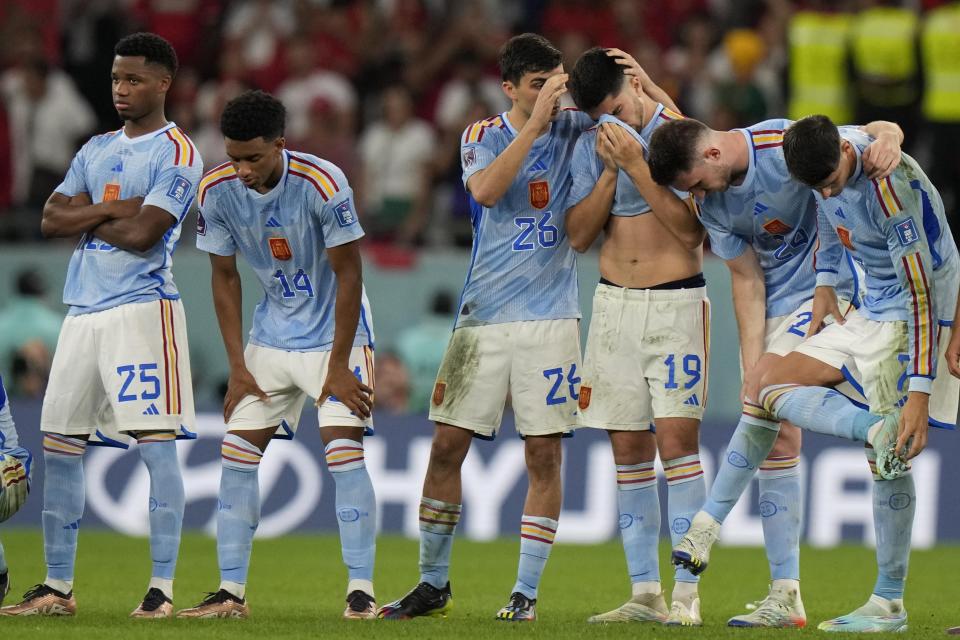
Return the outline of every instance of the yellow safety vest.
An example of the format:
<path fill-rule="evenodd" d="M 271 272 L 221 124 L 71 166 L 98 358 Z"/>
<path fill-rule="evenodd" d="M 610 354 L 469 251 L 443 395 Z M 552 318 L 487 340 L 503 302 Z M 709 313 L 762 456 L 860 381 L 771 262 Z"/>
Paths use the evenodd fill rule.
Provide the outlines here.
<path fill-rule="evenodd" d="M 788 110 L 790 119 L 797 119 L 814 114 L 825 114 L 838 123 L 848 122 L 852 119 L 847 68 L 847 41 L 851 16 L 847 14 L 835 14 L 801 11 L 794 15 L 789 24 L 788 33 L 790 60 L 790 75 L 791 97 Z"/>
<path fill-rule="evenodd" d="M 915 39 L 918 21 L 917 15 L 913 11 L 894 7 L 875 7 L 861 12 L 854 17 L 851 32 L 853 60 L 856 69 L 865 76 L 884 80 L 901 81 L 911 78 L 917 72 L 917 58 L 915 48 Z"/>
<path fill-rule="evenodd" d="M 960 2 L 934 9 L 928 15 L 924 25 L 921 39 L 925 80 L 925 93 L 923 103 L 924 116 L 929 120 L 940 122 L 960 122 Z"/>

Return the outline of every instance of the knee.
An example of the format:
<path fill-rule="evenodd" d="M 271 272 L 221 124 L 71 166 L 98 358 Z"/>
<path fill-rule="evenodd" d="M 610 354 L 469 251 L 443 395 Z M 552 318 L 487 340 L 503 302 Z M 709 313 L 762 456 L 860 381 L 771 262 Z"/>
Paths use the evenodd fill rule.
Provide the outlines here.
<path fill-rule="evenodd" d="M 658 447 L 661 460 L 672 460 L 683 457 L 699 454 L 699 434 L 698 429 L 664 429 L 664 434 L 658 439 Z"/>
<path fill-rule="evenodd" d="M 446 471 L 459 469 L 465 457 L 470 445 L 469 437 L 465 440 L 457 434 L 455 435 L 441 431 L 438 431 L 433 439 L 430 458 L 430 466 L 436 470 Z"/>
<path fill-rule="evenodd" d="M 559 437 L 548 437 L 544 438 L 528 438 L 525 455 L 528 472 L 532 480 L 549 480 L 559 477 L 562 463 L 562 449 Z"/>
<path fill-rule="evenodd" d="M 781 425 L 778 436 L 768 457 L 778 457 L 787 456 L 796 457 L 800 455 L 801 447 L 801 437 L 802 431 L 797 427 L 786 423 Z"/>
<path fill-rule="evenodd" d="M 656 456 L 657 447 L 655 437 L 652 432 L 646 431 L 640 432 L 610 432 L 610 436 L 615 464 L 620 465 L 632 465 L 653 461 Z"/>

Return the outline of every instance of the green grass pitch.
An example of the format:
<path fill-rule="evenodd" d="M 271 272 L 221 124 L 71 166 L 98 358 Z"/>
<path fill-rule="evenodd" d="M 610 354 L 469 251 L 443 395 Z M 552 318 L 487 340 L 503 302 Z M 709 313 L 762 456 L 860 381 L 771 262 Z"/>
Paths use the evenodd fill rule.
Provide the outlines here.
<path fill-rule="evenodd" d="M 348 622 L 340 619 L 346 582 L 336 536 L 294 536 L 255 542 L 248 594 L 252 617 L 246 621 L 134 621 L 126 617 L 143 595 L 149 575 L 147 540 L 96 531 L 81 531 L 76 585 L 79 613 L 75 619 L 0 619 L 0 635 L 4 640 L 52 638 L 95 638 L 99 640 L 146 638 L 226 639 L 322 637 L 378 639 L 401 638 L 543 638 L 731 637 L 772 638 L 799 632 L 726 629 L 725 619 L 743 611 L 743 604 L 765 594 L 767 569 L 762 549 L 717 548 L 700 588 L 706 626 L 700 630 L 642 625 L 587 625 L 587 616 L 618 606 L 630 593 L 619 541 L 595 546 L 557 545 L 545 572 L 536 624 L 518 625 L 494 621 L 493 613 L 506 602 L 516 574 L 518 539 L 479 543 L 457 540 L 454 549 L 452 576 L 454 609 L 447 619 L 427 619 L 404 622 Z M 853 609 L 867 598 L 875 575 L 873 551 L 856 546 L 827 550 L 805 548 L 802 557 L 803 591 L 810 626 L 800 633 L 818 635 L 817 622 Z M 945 628 L 960 624 L 954 569 L 960 565 L 960 547 L 945 546 L 913 553 L 907 593 L 911 637 L 944 637 Z M 214 540 L 197 534 L 185 535 L 179 561 L 175 605 L 180 608 L 192 605 L 218 584 Z M 378 539 L 376 586 L 379 603 L 398 598 L 417 581 L 417 542 L 393 537 Z M 40 531 L 8 529 L 1 534 L 13 580 L 9 603 L 44 576 Z M 660 548 L 663 575 L 673 575 L 667 566 L 667 545 Z"/>

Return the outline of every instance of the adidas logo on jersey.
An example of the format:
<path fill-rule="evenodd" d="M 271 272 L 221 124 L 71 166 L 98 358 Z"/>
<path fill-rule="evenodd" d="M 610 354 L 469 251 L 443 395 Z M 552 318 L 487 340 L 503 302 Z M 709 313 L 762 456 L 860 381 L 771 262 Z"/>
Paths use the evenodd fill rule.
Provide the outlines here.
<path fill-rule="evenodd" d="M 271 216 L 266 223 L 265 227 L 278 228 L 282 226 L 278 220 L 275 217 Z"/>
<path fill-rule="evenodd" d="M 754 215 L 760 215 L 769 209 L 769 207 L 760 202 L 756 202 L 754 208 Z"/>
<path fill-rule="evenodd" d="M 698 398 L 696 394 L 692 394 L 687 400 L 685 400 L 683 404 L 693 406 L 700 406 Z"/>
<path fill-rule="evenodd" d="M 142 411 L 142 415 L 161 415 L 154 403 L 151 403 L 146 410 Z"/>
<path fill-rule="evenodd" d="M 541 160 L 539 159 L 531 165 L 528 172 L 532 173 L 539 172 L 543 172 L 548 170 L 548 166 Z"/>

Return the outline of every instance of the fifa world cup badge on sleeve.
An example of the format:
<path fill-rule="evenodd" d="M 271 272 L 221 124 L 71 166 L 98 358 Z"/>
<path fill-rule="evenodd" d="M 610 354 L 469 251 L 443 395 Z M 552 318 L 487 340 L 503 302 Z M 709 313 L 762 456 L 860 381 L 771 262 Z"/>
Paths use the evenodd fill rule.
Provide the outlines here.
<path fill-rule="evenodd" d="M 549 202 L 550 197 L 549 190 L 549 183 L 546 181 L 536 181 L 528 184 L 529 190 L 529 197 L 530 203 L 534 208 L 539 209 L 545 208 Z"/>
<path fill-rule="evenodd" d="M 913 219 L 908 219 L 897 224 L 895 228 L 901 245 L 903 246 L 907 246 L 918 241 L 920 237 L 916 226 Z"/>
<path fill-rule="evenodd" d="M 276 260 L 286 261 L 292 259 L 292 252 L 289 244 L 286 238 L 282 237 L 273 237 L 268 239 L 268 241 L 271 253 Z"/>
<path fill-rule="evenodd" d="M 202 213 L 198 211 L 197 222 L 197 230 L 196 228 L 197 235 L 205 236 L 206 232 L 206 222 L 204 217 Z"/>
<path fill-rule="evenodd" d="M 345 200 L 335 207 L 334 210 L 338 223 L 340 227 L 346 227 L 351 225 L 357 220 L 350 206 L 350 200 Z"/>
<path fill-rule="evenodd" d="M 177 175 L 174 179 L 167 193 L 168 197 L 172 198 L 178 202 L 184 204 L 190 192 L 191 182 L 182 176 Z"/>
<path fill-rule="evenodd" d="M 471 148 L 463 150 L 463 166 L 467 168 L 471 167 L 476 161 L 476 154 L 475 149 Z"/>

